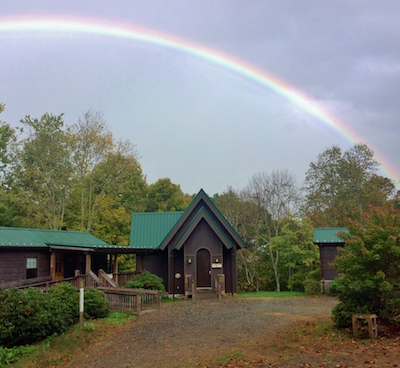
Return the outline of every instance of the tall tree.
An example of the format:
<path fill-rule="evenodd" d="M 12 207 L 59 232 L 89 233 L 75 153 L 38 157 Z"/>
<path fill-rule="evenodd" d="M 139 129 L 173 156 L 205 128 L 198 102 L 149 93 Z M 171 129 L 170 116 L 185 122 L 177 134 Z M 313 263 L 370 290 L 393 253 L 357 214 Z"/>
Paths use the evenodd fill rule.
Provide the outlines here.
<path fill-rule="evenodd" d="M 69 197 L 70 181 L 73 174 L 70 159 L 70 149 L 63 126 L 63 115 L 56 116 L 46 113 L 40 119 L 33 119 L 28 115 L 21 121 L 28 136 L 21 141 L 21 148 L 17 157 L 16 169 L 17 183 L 20 188 L 25 191 L 29 199 L 28 208 L 38 227 L 47 227 L 53 229 L 60 229 L 63 225 L 66 205 Z"/>
<path fill-rule="evenodd" d="M 278 266 L 279 262 L 280 252 L 278 248 L 274 247 L 272 241 L 273 237 L 279 236 L 281 229 L 281 220 L 287 215 L 291 213 L 296 214 L 301 200 L 301 192 L 293 175 L 286 170 L 273 171 L 271 174 L 263 173 L 255 174 L 251 179 L 246 189 L 247 197 L 256 204 L 259 210 L 263 228 L 263 235 L 259 241 L 263 242 L 268 254 L 274 273 L 277 292 L 281 291 L 279 268 Z"/>
<path fill-rule="evenodd" d="M 146 207 L 147 184 L 140 165 L 136 158 L 136 149 L 130 144 L 120 142 L 117 146 L 117 151 L 108 154 L 106 158 L 99 165 L 96 174 L 98 182 L 103 184 L 101 186 L 103 193 L 94 213 L 92 229 L 93 233 L 111 244 L 128 245 L 130 233 L 130 221 L 132 212 L 143 212 Z"/>
<path fill-rule="evenodd" d="M 15 139 L 15 130 L 8 124 L 0 120 L 0 171 L 1 169 L 3 174 L 1 178 L 5 178 L 4 177 L 3 171 L 7 165 L 10 161 L 9 152 L 9 145 L 11 140 Z M 4 111 L 4 104 L 0 102 L 0 113 Z"/>
<path fill-rule="evenodd" d="M 378 203 L 382 204 L 395 199 L 398 195 L 394 185 L 391 181 L 375 174 L 379 164 L 374 157 L 373 151 L 364 144 L 358 144 L 344 152 L 337 145 L 329 148 L 319 155 L 315 162 L 311 162 L 310 167 L 306 174 L 305 187 L 307 192 L 305 200 L 304 210 L 313 221 L 314 226 L 322 227 L 326 226 L 335 227 L 345 226 L 347 218 L 362 220 L 363 213 L 367 212 L 370 204 Z"/>
<path fill-rule="evenodd" d="M 186 209 L 192 200 L 192 196 L 183 193 L 179 185 L 172 183 L 169 178 L 161 178 L 154 183 L 148 186 L 147 212 L 159 212 L 178 211 L 182 211 Z"/>
<path fill-rule="evenodd" d="M 73 152 L 72 160 L 76 171 L 79 190 L 78 190 L 80 202 L 80 230 L 90 231 L 92 226 L 95 213 L 104 193 L 106 189 L 106 183 L 98 181 L 97 169 L 99 165 L 114 148 L 114 141 L 111 133 L 108 129 L 102 113 L 91 110 L 88 110 L 79 118 L 77 124 L 73 125 L 69 130 Z"/>
<path fill-rule="evenodd" d="M 12 170 L 12 167 L 15 161 L 12 157 L 15 151 L 16 137 L 16 131 L 7 123 L 0 120 L 0 226 L 21 226 L 21 222 L 22 204 L 27 204 L 23 199 L 23 192 L 18 195 L 13 190 L 14 186 L 13 184 L 14 178 Z M 0 114 L 4 109 L 4 104 L 0 102 Z"/>
<path fill-rule="evenodd" d="M 311 286 L 310 273 L 314 272 L 320 269 L 319 253 L 318 248 L 313 242 L 314 230 L 310 219 L 291 215 L 290 214 L 281 220 L 281 231 L 279 236 L 274 237 L 271 241 L 273 249 L 278 249 L 281 255 L 279 268 L 282 280 L 290 290 L 303 291 L 308 288 L 305 286 Z M 320 286 L 320 277 L 316 280 L 317 286 Z M 306 290 L 311 292 L 312 290 Z"/>
<path fill-rule="evenodd" d="M 248 291 L 258 291 L 265 286 L 265 266 L 262 259 L 262 250 L 257 241 L 260 237 L 261 223 L 259 210 L 256 205 L 247 198 L 244 192 L 235 191 L 232 187 L 228 187 L 228 189 L 220 195 L 215 195 L 213 199 L 219 210 L 221 211 L 245 242 L 247 244 L 247 248 L 238 251 L 237 257 L 238 269 L 238 282 L 240 289 Z"/>

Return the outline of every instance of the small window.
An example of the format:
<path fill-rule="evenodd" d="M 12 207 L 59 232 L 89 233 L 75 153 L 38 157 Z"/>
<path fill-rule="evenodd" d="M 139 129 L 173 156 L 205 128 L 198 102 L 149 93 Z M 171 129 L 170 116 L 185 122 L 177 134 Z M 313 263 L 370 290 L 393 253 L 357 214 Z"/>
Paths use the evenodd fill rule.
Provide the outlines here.
<path fill-rule="evenodd" d="M 26 269 L 26 277 L 27 279 L 32 278 L 36 278 L 37 276 L 37 258 L 27 258 Z"/>

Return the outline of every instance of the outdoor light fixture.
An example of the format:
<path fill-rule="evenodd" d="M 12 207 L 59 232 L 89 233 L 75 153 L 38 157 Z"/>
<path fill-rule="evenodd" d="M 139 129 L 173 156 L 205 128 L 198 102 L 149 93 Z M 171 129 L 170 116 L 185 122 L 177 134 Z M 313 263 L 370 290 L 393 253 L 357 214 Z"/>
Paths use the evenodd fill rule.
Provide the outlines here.
<path fill-rule="evenodd" d="M 193 263 L 192 262 L 191 258 L 189 258 L 188 261 L 189 264 Z"/>
<path fill-rule="evenodd" d="M 218 258 L 214 261 L 217 263 L 219 262 Z"/>

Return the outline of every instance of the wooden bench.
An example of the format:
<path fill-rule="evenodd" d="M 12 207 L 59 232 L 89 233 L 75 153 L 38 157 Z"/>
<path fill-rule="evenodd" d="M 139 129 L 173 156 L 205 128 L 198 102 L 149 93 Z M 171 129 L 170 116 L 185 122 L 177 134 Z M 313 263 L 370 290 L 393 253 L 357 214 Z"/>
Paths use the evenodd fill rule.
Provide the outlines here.
<path fill-rule="evenodd" d="M 372 338 L 376 338 L 378 335 L 377 322 L 377 318 L 375 314 L 353 314 L 352 317 L 352 321 L 353 333 L 355 337 L 360 337 L 362 334 L 363 329 L 363 325 L 367 322 L 368 326 L 369 337 Z"/>

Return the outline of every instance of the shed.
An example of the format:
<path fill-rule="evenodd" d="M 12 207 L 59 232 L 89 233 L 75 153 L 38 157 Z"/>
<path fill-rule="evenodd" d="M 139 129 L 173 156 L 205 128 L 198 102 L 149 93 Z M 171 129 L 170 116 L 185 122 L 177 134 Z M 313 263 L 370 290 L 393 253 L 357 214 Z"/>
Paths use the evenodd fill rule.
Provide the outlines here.
<path fill-rule="evenodd" d="M 321 273 L 323 285 L 324 292 L 326 292 L 330 284 L 338 275 L 336 270 L 329 265 L 332 263 L 338 252 L 338 247 L 344 247 L 344 241 L 338 237 L 339 232 L 345 232 L 349 231 L 345 228 L 315 228 L 314 231 L 314 243 L 319 247 L 321 264 Z"/>

